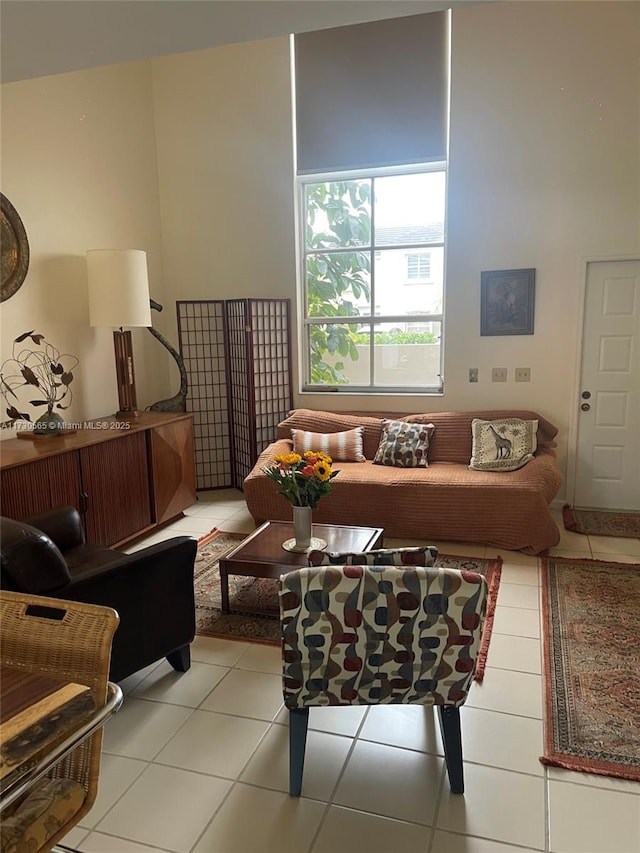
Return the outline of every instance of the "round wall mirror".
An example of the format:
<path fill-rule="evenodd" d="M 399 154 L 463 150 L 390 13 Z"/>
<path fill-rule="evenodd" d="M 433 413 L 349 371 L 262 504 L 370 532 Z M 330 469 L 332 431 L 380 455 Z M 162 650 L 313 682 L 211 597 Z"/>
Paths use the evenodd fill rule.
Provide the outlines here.
<path fill-rule="evenodd" d="M 0 302 L 7 300 L 16 293 L 21 286 L 26 276 L 29 263 L 29 244 L 24 226 L 16 210 L 4 194 L 0 193 L 0 223 L 1 271 Z"/>

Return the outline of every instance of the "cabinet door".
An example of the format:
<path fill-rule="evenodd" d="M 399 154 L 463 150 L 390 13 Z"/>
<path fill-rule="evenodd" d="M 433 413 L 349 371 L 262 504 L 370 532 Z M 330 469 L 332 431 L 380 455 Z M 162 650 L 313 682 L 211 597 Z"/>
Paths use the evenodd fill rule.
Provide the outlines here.
<path fill-rule="evenodd" d="M 148 469 L 145 433 L 125 435 L 80 449 L 83 490 L 86 495 L 86 512 L 85 519 L 87 542 L 108 545 L 118 543 L 149 527 L 151 523 L 151 512 Z"/>
<path fill-rule="evenodd" d="M 187 418 L 153 428 L 150 432 L 154 514 L 154 521 L 159 524 L 176 516 L 195 502 L 195 465 L 192 420 Z"/>
<path fill-rule="evenodd" d="M 70 505 L 82 510 L 81 497 L 79 459 L 77 452 L 73 451 L 0 471 L 1 512 L 4 516 L 17 519 L 25 518 L 61 506 Z"/>

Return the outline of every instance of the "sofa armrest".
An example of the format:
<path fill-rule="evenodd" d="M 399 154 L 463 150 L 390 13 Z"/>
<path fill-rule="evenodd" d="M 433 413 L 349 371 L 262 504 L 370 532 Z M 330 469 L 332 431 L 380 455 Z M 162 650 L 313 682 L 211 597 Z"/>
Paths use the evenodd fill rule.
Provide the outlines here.
<path fill-rule="evenodd" d="M 71 506 L 64 506 L 24 519 L 26 523 L 44 532 L 62 552 L 81 545 L 85 544 L 85 535 L 80 515 L 77 509 Z"/>

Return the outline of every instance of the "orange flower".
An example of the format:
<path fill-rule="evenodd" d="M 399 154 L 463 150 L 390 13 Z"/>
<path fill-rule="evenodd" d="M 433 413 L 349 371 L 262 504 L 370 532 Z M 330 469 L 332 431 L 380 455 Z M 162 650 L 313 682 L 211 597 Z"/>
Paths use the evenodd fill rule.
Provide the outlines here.
<path fill-rule="evenodd" d="M 302 469 L 300 473 L 304 476 L 308 478 L 315 476 L 316 470 L 313 464 L 308 464 Z"/>

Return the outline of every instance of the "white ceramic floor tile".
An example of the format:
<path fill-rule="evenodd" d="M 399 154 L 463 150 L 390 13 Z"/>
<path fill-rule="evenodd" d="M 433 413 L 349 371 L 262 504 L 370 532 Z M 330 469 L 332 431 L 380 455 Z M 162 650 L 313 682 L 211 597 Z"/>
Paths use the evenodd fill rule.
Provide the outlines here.
<path fill-rule="evenodd" d="M 640 556 L 640 539 L 621 537 L 595 536 L 590 535 L 589 540 L 592 552 L 595 552 L 612 555 L 609 559 L 614 559 L 613 555 L 617 554 L 634 555 Z"/>
<path fill-rule="evenodd" d="M 535 562 L 528 564 L 523 564 L 511 562 L 503 562 L 501 576 L 501 583 L 518 584 L 537 587 L 540 583 L 540 574 L 537 559 L 533 558 Z"/>
<path fill-rule="evenodd" d="M 158 763 L 232 779 L 236 779 L 269 728 L 269 724 L 264 721 L 251 720 L 246 718 L 199 710 L 194 712 L 187 722 L 159 753 L 155 760 Z"/>
<path fill-rule="evenodd" d="M 87 837 L 89 830 L 75 826 L 61 839 L 59 843 L 73 849 L 79 849 L 79 846 L 83 840 Z"/>
<path fill-rule="evenodd" d="M 564 557 L 570 559 L 591 559 L 591 550 L 579 551 L 572 550 L 565 548 L 557 547 L 549 549 L 549 556 L 555 556 Z"/>
<path fill-rule="evenodd" d="M 619 553 L 613 554 L 602 552 L 594 552 L 593 559 L 595 559 L 606 562 L 615 562 L 636 564 L 640 563 L 640 557 L 636 554 L 631 553 L 627 554 Z"/>
<path fill-rule="evenodd" d="M 214 664 L 224 667 L 233 667 L 244 653 L 250 644 L 239 641 L 229 640 L 221 638 L 196 635 L 191 644 L 191 655 L 192 661 L 198 661 L 202 663 Z"/>
<path fill-rule="evenodd" d="M 133 691 L 156 667 L 160 665 L 164 658 L 163 658 L 136 672 L 119 682 L 119 685 L 122 690 L 125 697 L 133 692 Z"/>
<path fill-rule="evenodd" d="M 467 706 L 542 719 L 542 683 L 541 676 L 533 674 L 486 667 L 483 684 L 474 683 L 470 689 L 467 701 Z"/>
<path fill-rule="evenodd" d="M 351 707 L 328 707 L 324 708 L 314 707 L 310 708 L 309 721 L 309 729 L 321 731 L 332 734 L 337 734 L 352 737 L 356 735 L 364 719 L 368 712 L 368 708 L 364 706 L 355 706 Z M 276 722 L 286 725 L 289 723 L 289 711 L 283 706 L 275 719 Z"/>
<path fill-rule="evenodd" d="M 549 766 L 546 769 L 548 778 L 555 781 L 579 785 L 583 785 L 640 796 L 640 782 L 593 774 L 573 771 Z"/>
<path fill-rule="evenodd" d="M 124 839 L 102 833 L 92 832 L 82 843 L 78 850 L 82 853 L 153 853 L 153 851 L 165 850 L 168 848 L 151 847 L 147 845 L 139 844 L 128 839 Z"/>
<path fill-rule="evenodd" d="M 525 554 L 520 551 L 514 551 L 503 549 L 499 549 L 497 553 L 503 560 L 503 565 L 519 565 L 527 567 L 538 566 L 538 557 L 533 555 Z M 495 556 L 496 552 L 488 548 L 488 556 Z"/>
<path fill-rule="evenodd" d="M 492 632 L 487 658 L 487 664 L 491 667 L 503 669 L 509 669 L 537 674 L 541 674 L 541 659 L 540 640 L 531 638 L 511 636 Z"/>
<path fill-rule="evenodd" d="M 229 671 L 226 667 L 196 662 L 192 662 L 190 669 L 184 673 L 175 672 L 168 662 L 164 661 L 161 665 L 152 671 L 134 690 L 132 695 L 141 698 L 196 708 Z"/>
<path fill-rule="evenodd" d="M 567 530 L 562 527 L 560 529 L 560 541 L 556 547 L 566 550 L 573 551 L 578 551 L 586 553 L 590 553 L 590 542 L 588 536 L 572 531 Z"/>
<path fill-rule="evenodd" d="M 535 638 L 540 639 L 540 620 L 538 611 L 524 608 L 506 607 L 497 606 L 495 612 L 493 626 L 493 634 L 497 633 L 516 636 Z"/>
<path fill-rule="evenodd" d="M 336 806 L 331 806 L 325 819 L 318 837 L 312 849 L 312 853 L 378 853 L 426 853 L 431 832 L 430 828 L 402 822 Z"/>
<path fill-rule="evenodd" d="M 233 783 L 219 778 L 151 764 L 96 828 L 101 832 L 105 832 L 143 844 L 160 847 L 178 853 L 188 853 L 229 791 Z"/>
<path fill-rule="evenodd" d="M 549 781 L 550 853 L 636 853 L 640 848 L 640 798 L 634 795 L 554 781 Z"/>
<path fill-rule="evenodd" d="M 380 815 L 429 826 L 433 824 L 435 809 L 443 779 L 444 759 L 427 754 L 358 740 L 350 757 L 334 798 L 335 804 Z"/>
<path fill-rule="evenodd" d="M 526 853 L 533 848 L 516 847 L 491 840 L 445 832 L 441 830 L 437 830 L 434 836 L 431 853 Z"/>
<path fill-rule="evenodd" d="M 303 797 L 328 802 L 343 767 L 352 744 L 352 739 L 310 730 L 307 736 L 302 792 Z M 285 792 L 289 791 L 289 731 L 287 726 L 275 724 L 270 729 L 240 776 L 242 782 Z"/>
<path fill-rule="evenodd" d="M 325 805 L 305 798 L 293 798 L 286 794 L 237 783 L 194 849 L 193 853 L 307 853 L 324 814 Z"/>
<path fill-rule="evenodd" d="M 397 705 L 378 705 L 370 708 L 365 722 L 359 734 L 360 739 L 388 745 L 411 749 L 438 755 L 444 755 L 436 709 L 432 707 Z"/>
<path fill-rule="evenodd" d="M 192 515 L 182 518 L 177 521 L 172 523 L 171 528 L 173 536 L 188 535 L 198 538 L 210 532 L 216 525 L 210 518 L 203 517 L 199 515 Z"/>
<path fill-rule="evenodd" d="M 143 700 L 130 696 L 125 698 L 121 710 L 106 723 L 104 730 L 103 752 L 150 761 L 175 733 L 193 712 L 191 708 Z"/>
<path fill-rule="evenodd" d="M 281 677 L 270 673 L 260 673 L 235 669 L 230 671 L 223 681 L 218 685 L 201 705 L 202 709 L 237 715 L 270 721 L 274 719 L 283 704 L 282 681 Z"/>
<path fill-rule="evenodd" d="M 242 655 L 235 665 L 239 669 L 270 673 L 280 675 L 282 672 L 282 652 L 280 646 L 254 643 L 246 645 L 245 649 Z"/>
<path fill-rule="evenodd" d="M 218 489 L 198 491 L 196 505 L 207 503 L 231 503 L 238 502 L 245 505 L 243 493 L 239 490 L 231 488 L 227 489 Z"/>
<path fill-rule="evenodd" d="M 535 610 L 539 610 L 539 598 L 540 594 L 537 586 L 506 583 L 502 577 L 498 593 L 498 605 L 504 607 L 521 608 Z"/>
<path fill-rule="evenodd" d="M 507 714 L 470 707 L 468 703 L 460 709 L 464 760 L 502 769 L 542 776 L 545 770 L 538 759 L 542 752 L 543 736 L 542 720 Z"/>
<path fill-rule="evenodd" d="M 80 826 L 86 828 L 93 828 L 124 793 L 133 782 L 146 768 L 148 764 L 140 760 L 117 756 L 103 754 L 101 758 L 98 792 L 96 800 L 91 810 L 81 819 Z"/>
<path fill-rule="evenodd" d="M 518 773 L 514 773 L 465 762 L 465 796 L 451 794 L 448 783 L 444 787 L 436 822 L 437 828 L 527 847 L 544 851 L 545 834 L 544 779 Z"/>
<path fill-rule="evenodd" d="M 256 524 L 246 507 L 230 516 L 223 522 L 219 525 L 220 529 L 226 532 L 236 532 L 248 534 L 256 529 Z"/>

